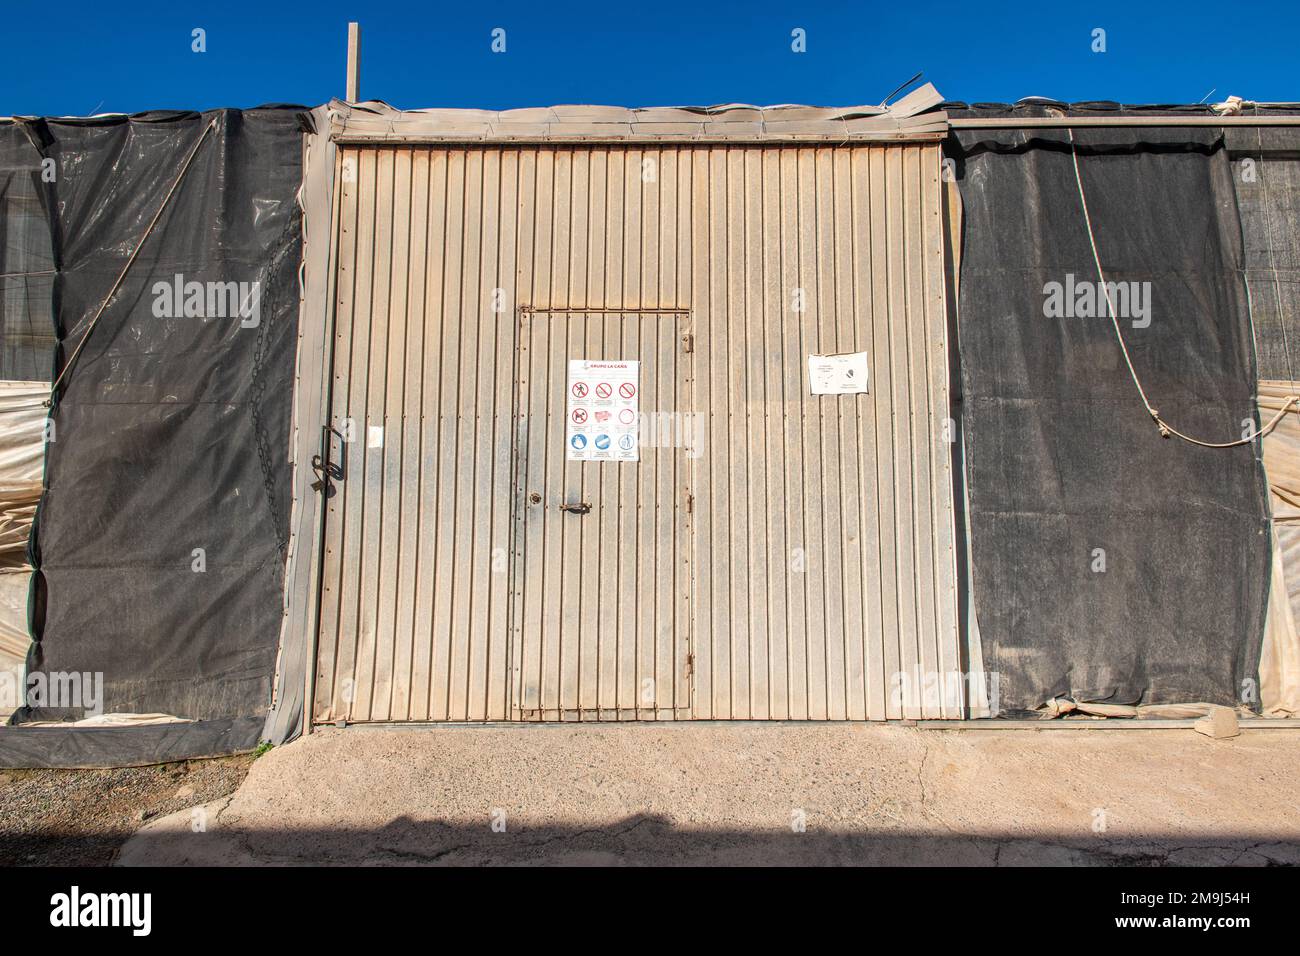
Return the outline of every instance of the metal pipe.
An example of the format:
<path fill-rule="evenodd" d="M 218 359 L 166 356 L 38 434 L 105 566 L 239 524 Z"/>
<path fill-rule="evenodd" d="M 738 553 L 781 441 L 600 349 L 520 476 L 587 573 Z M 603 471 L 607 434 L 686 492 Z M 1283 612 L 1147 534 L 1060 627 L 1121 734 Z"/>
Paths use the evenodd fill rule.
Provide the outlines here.
<path fill-rule="evenodd" d="M 585 136 L 453 136 L 428 133 L 415 134 L 371 133 L 334 133 L 331 138 L 338 146 L 349 147 L 357 146 L 401 148 L 420 146 L 460 149 L 483 148 L 487 149 L 553 147 L 578 147 L 634 149 L 647 147 L 760 146 L 767 148 L 791 148 L 887 145 L 897 143 L 907 145 L 941 142 L 948 131 L 936 127 L 932 132 L 887 131 L 856 134 L 848 137 L 816 134 L 802 138 L 770 136 L 699 136 L 639 134 L 624 137 L 595 135 Z"/>
<path fill-rule="evenodd" d="M 1254 127 L 1279 126 L 1300 126 L 1300 115 L 1270 116 L 1154 116 L 1149 117 L 1126 115 L 1122 116 L 1099 116 L 998 118 L 958 117 L 949 119 L 950 127 L 956 130 L 968 129 L 1069 128 L 1094 127 L 1214 127 L 1235 126 Z"/>
<path fill-rule="evenodd" d="M 1195 719 L 1133 718 L 1098 718 L 1089 720 L 1023 719 L 924 720 L 854 721 L 858 727 L 902 728 L 932 730 L 1161 730 L 1194 730 Z M 547 721 L 529 720 L 517 721 L 481 720 L 476 721 L 378 721 L 347 724 L 348 729 L 357 728 L 393 730 L 445 730 L 485 728 L 519 730 L 569 730 L 576 725 L 571 721 Z M 610 721 L 592 722 L 626 729 L 639 728 L 673 729 L 685 732 L 705 726 L 734 728 L 738 726 L 760 727 L 807 726 L 827 727 L 835 723 L 821 720 L 707 720 Z M 1238 725 L 1240 730 L 1300 730 L 1300 720 L 1292 718 L 1241 718 Z M 332 726 L 334 722 L 327 722 L 316 726 Z"/>
<path fill-rule="evenodd" d="M 1059 730 L 1193 730 L 1198 718 L 1117 718 L 1091 717 L 1067 719 L 998 719 L 980 718 L 964 720 L 917 720 L 909 722 L 918 729 L 933 730 L 1011 730 L 1036 731 Z M 1292 718 L 1240 718 L 1237 725 L 1241 731 L 1252 730 L 1281 729 L 1300 730 L 1300 720 Z"/>
<path fill-rule="evenodd" d="M 631 307 L 622 309 L 612 308 L 602 306 L 589 308 L 575 307 L 553 308 L 534 308 L 526 306 L 519 306 L 518 311 L 523 314 L 579 314 L 604 315 L 641 315 L 645 314 L 664 315 L 688 315 L 691 311 L 689 307 L 681 307 L 675 308 L 667 307 L 645 308 Z"/>
<path fill-rule="evenodd" d="M 326 314 L 323 318 L 327 328 L 326 334 L 328 354 L 326 358 L 322 416 L 325 441 L 324 463 L 328 470 L 328 452 L 332 437 L 329 433 L 333 418 L 335 348 L 337 336 L 337 255 L 341 244 L 342 202 L 341 176 L 342 156 L 336 150 L 334 168 L 328 175 L 331 208 L 330 241 L 327 253 L 326 285 L 328 294 Z M 309 575 L 309 584 L 314 583 L 315 600 L 309 625 L 308 652 L 304 674 L 304 695 L 302 719 L 302 735 L 312 734 L 316 685 L 316 678 L 324 588 L 324 577 L 329 503 L 327 494 L 329 477 L 327 470 L 318 501 L 319 517 L 315 575 Z"/>

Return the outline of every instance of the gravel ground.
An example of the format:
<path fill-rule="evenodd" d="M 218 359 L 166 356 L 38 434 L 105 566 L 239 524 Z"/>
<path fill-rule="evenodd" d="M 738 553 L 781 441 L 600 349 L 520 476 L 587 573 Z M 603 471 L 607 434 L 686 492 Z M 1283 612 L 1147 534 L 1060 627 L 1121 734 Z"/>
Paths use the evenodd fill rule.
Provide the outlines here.
<path fill-rule="evenodd" d="M 228 796 L 240 785 L 254 759 L 252 754 L 232 757 L 189 761 L 138 768 L 91 770 L 0 770 L 0 866 L 110 865 L 127 838 L 147 821 Z"/>

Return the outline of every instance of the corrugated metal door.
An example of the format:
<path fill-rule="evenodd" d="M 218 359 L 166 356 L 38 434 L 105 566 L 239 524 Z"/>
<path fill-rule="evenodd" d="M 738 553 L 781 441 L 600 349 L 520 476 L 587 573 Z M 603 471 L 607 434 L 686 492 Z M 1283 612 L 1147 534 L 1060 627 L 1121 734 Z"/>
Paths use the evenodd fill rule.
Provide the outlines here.
<path fill-rule="evenodd" d="M 513 282 L 512 247 L 501 241 L 498 208 L 512 208 L 514 172 L 502 174 L 500 152 L 341 149 L 338 161 L 331 457 L 343 470 L 326 505 L 319 634 L 313 710 L 315 722 L 504 720 L 510 716 L 509 620 L 512 452 L 514 428 L 514 314 L 493 309 L 493 289 Z"/>
<path fill-rule="evenodd" d="M 352 441 L 334 448 L 347 471 L 326 507 L 315 721 L 537 719 L 689 716 L 716 719 L 876 719 L 962 716 L 962 696 L 925 694 L 924 688 L 960 676 L 939 145 L 882 146 L 343 147 L 339 151 L 332 424 L 353 426 Z M 564 465 L 561 423 L 565 361 L 584 351 L 657 364 L 657 411 L 688 409 L 700 417 L 698 455 L 649 453 L 639 464 Z M 867 351 L 871 386 L 866 394 L 815 396 L 808 391 L 807 355 Z M 564 492 L 594 505 L 582 519 L 555 511 Z M 610 574 L 618 582 L 606 605 L 594 599 Z M 666 385 L 670 343 L 676 377 Z"/>
<path fill-rule="evenodd" d="M 689 446 L 689 357 L 677 314 L 523 312 L 520 325 L 520 403 L 516 462 L 517 526 L 514 600 L 518 614 L 513 653 L 519 717 L 526 719 L 669 719 L 689 716 L 689 570 L 687 478 Z M 640 361 L 640 459 L 636 461 L 568 461 L 566 441 L 570 360 Z"/>

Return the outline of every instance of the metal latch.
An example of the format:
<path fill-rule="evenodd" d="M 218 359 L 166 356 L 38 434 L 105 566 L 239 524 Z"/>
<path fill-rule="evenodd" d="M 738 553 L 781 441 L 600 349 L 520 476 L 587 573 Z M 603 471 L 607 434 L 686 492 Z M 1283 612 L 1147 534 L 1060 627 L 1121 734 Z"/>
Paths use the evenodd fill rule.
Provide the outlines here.
<path fill-rule="evenodd" d="M 576 503 L 568 503 L 560 505 L 560 511 L 564 512 L 568 512 L 579 515 L 584 515 L 590 512 L 591 506 L 589 502 L 578 502 Z"/>
<path fill-rule="evenodd" d="M 311 463 L 312 470 L 318 477 L 310 486 L 314 492 L 323 492 L 326 498 L 333 497 L 336 491 L 334 483 L 343 480 L 345 473 L 342 462 L 333 460 L 331 447 L 332 435 L 339 434 L 327 424 L 322 429 L 322 447 L 320 453 L 312 456 Z"/>

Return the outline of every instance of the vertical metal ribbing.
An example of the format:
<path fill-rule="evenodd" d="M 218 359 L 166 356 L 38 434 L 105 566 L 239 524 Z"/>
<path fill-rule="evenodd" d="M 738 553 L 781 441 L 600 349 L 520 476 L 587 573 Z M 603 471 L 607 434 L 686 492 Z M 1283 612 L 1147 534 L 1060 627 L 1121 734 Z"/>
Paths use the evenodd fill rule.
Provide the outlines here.
<path fill-rule="evenodd" d="M 858 147 L 343 148 L 340 212 L 333 416 L 356 427 L 345 452 L 347 477 L 327 509 L 316 720 L 471 720 L 581 716 L 677 716 L 684 707 L 703 718 L 848 719 L 955 715 L 948 703 L 899 698 L 900 673 L 918 681 L 958 666 L 950 461 L 941 433 L 948 409 L 937 145 Z M 562 446 L 533 441 L 550 416 L 563 415 L 568 357 L 645 355 L 649 388 L 705 423 L 701 458 L 647 454 L 636 470 L 565 463 Z M 805 369 L 809 353 L 862 350 L 871 355 L 871 391 L 864 396 L 809 396 Z M 529 528 L 520 511 L 521 494 L 556 482 L 573 497 L 599 493 L 614 509 L 588 523 Z M 519 316 L 519 307 L 626 309 L 624 315 Z M 635 309 L 686 306 L 685 318 L 637 315 Z M 684 330 L 695 337 L 689 361 L 680 350 Z M 653 680 L 651 706 L 642 705 L 645 678 Z M 692 514 L 678 518 L 688 488 Z"/>

